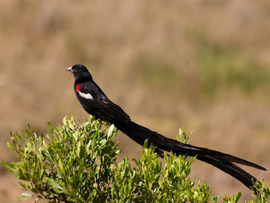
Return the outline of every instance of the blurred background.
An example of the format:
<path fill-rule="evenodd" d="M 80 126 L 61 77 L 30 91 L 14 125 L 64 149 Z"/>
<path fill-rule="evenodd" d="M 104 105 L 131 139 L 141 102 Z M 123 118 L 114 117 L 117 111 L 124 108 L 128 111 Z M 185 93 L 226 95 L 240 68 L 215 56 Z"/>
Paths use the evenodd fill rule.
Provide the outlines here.
<path fill-rule="evenodd" d="M 200 0 L 186 1 L 182 0 L 168 1 L 156 0 L 118 1 L 17 1 L 1 0 L 0 15 L 0 94 L 1 98 L 0 103 L 0 159 L 8 162 L 16 160 L 16 156 L 5 145 L 10 140 L 9 131 L 20 131 L 26 128 L 29 121 L 35 132 L 48 132 L 47 121 L 57 125 L 65 115 L 73 115 L 79 123 L 88 116 L 75 97 L 73 90 L 74 77 L 65 70 L 70 66 L 78 63 L 86 65 L 99 85 L 111 100 L 118 104 L 137 122 L 174 139 L 178 134 L 178 129 L 183 128 L 187 132 L 192 132 L 190 142 L 194 145 L 210 148 L 229 153 L 254 162 L 268 168 L 267 172 L 260 171 L 247 167 L 243 167 L 260 180 L 266 179 L 266 186 L 270 187 L 270 97 L 270 1 L 266 0 L 257 1 L 247 0 Z M 213 167 L 196 160 L 192 165 L 191 176 L 201 182 L 205 180 L 212 190 L 212 195 L 232 194 L 241 191 L 243 198 L 251 198 L 251 193 L 245 186 L 228 175 Z M 22 192 L 14 175 L 0 164 L 0 202 L 15 202 Z M 120 148 L 123 156 L 138 157 L 141 152 L 141 147 L 119 132 Z"/>

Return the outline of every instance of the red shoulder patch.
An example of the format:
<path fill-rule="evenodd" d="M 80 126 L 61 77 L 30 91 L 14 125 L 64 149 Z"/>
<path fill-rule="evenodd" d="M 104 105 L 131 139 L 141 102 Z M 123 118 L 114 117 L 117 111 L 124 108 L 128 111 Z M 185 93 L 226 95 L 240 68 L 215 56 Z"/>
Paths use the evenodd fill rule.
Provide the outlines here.
<path fill-rule="evenodd" d="M 79 92 L 81 92 L 79 85 L 77 83 L 76 88 Z"/>

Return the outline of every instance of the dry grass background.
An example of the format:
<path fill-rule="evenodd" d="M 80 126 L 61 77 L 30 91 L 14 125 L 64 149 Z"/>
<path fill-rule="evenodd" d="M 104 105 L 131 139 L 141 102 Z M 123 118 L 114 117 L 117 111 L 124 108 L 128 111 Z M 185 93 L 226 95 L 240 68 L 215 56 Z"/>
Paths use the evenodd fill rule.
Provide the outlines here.
<path fill-rule="evenodd" d="M 226 1 L 197 0 L 191 1 L 163 1 L 159 0 L 145 1 L 141 0 L 137 1 L 16 1 L 2 0 L 0 10 L 0 68 L 0 93 L 1 97 L 0 138 L 0 160 L 10 161 L 16 158 L 5 145 L 9 138 L 9 131 L 19 131 L 26 128 L 26 122 L 30 123 L 36 132 L 48 132 L 47 121 L 58 124 L 65 115 L 74 115 L 78 121 L 87 116 L 73 93 L 73 76 L 65 71 L 67 67 L 77 63 L 88 65 L 95 80 L 112 100 L 123 108 L 137 122 L 170 137 L 175 137 L 180 127 L 189 132 L 193 130 L 191 140 L 192 144 L 227 152 L 262 165 L 270 170 L 270 100 L 269 96 L 270 90 L 270 4 L 268 0 L 254 1 L 250 0 Z M 245 199 L 251 196 L 249 190 L 237 181 L 220 171 L 199 161 L 195 161 L 192 167 L 192 177 L 206 181 L 215 195 L 231 194 L 241 191 Z M 16 202 L 15 197 L 21 193 L 15 177 L 0 165 L 0 202 Z M 119 132 L 120 147 L 123 154 L 132 157 L 137 157 L 141 151 L 140 147 Z M 259 179 L 266 179 L 266 185 L 270 186 L 270 173 L 259 171 L 245 168 Z"/>

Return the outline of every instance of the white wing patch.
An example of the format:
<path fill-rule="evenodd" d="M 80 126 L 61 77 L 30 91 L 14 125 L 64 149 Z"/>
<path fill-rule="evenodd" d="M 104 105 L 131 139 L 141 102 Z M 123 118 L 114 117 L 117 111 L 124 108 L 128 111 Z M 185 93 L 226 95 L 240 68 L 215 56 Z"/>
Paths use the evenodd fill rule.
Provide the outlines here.
<path fill-rule="evenodd" d="M 79 91 L 78 90 L 79 95 L 84 98 L 87 99 L 88 99 L 92 100 L 93 98 L 91 94 L 89 93 L 86 94 Z"/>

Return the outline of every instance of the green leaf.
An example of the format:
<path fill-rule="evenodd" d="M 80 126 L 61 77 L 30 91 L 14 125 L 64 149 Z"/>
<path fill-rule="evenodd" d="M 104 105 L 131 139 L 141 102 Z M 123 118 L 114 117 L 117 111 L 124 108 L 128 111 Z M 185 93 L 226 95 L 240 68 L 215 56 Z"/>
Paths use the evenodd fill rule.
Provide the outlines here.
<path fill-rule="evenodd" d="M 32 197 L 32 194 L 30 194 L 25 192 L 20 195 L 23 197 Z"/>
<path fill-rule="evenodd" d="M 58 162 L 58 166 L 60 170 L 60 171 L 64 176 L 65 172 L 61 159 L 60 158 Z"/>
<path fill-rule="evenodd" d="M 4 161 L 2 161 L 2 163 L 4 166 L 5 167 L 14 173 L 18 172 L 17 171 L 17 170 L 8 164 Z M 11 164 L 14 163 L 15 164 L 13 161 Z"/>
<path fill-rule="evenodd" d="M 8 141 L 7 143 L 7 147 L 12 150 L 16 150 L 15 149 Z"/>
<path fill-rule="evenodd" d="M 52 179 L 49 179 L 48 182 L 50 185 L 58 189 L 61 189 L 62 191 L 62 187 L 56 182 Z"/>
<path fill-rule="evenodd" d="M 114 129 L 114 125 L 113 124 L 109 127 L 107 135 L 108 137 L 108 139 L 111 135 Z"/>
<path fill-rule="evenodd" d="M 28 199 L 29 198 L 23 198 L 17 197 L 15 198 L 19 201 L 24 201 Z"/>
<path fill-rule="evenodd" d="M 82 142 L 78 142 L 76 151 L 76 155 L 79 157 L 80 157 L 81 143 Z"/>
<path fill-rule="evenodd" d="M 67 125 L 67 117 L 64 117 L 62 121 L 65 126 Z"/>

